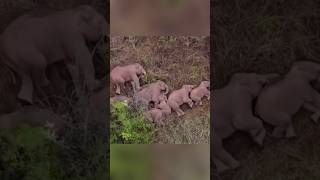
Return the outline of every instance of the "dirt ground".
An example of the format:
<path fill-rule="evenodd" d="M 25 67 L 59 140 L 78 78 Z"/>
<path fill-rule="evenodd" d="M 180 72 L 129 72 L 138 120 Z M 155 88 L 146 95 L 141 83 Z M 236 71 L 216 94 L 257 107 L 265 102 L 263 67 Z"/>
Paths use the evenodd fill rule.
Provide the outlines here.
<path fill-rule="evenodd" d="M 174 90 L 179 89 L 185 84 L 199 84 L 204 80 L 209 80 L 210 69 L 209 68 L 209 37 L 177 37 L 171 36 L 149 37 L 126 37 L 116 36 L 111 38 L 111 53 L 110 69 L 118 65 L 125 65 L 133 63 L 140 63 L 146 69 L 147 73 L 144 84 L 148 82 L 152 82 L 156 80 L 161 80 L 168 84 L 170 90 L 169 94 Z M 166 121 L 166 126 L 162 128 L 159 127 L 155 143 L 186 144 L 209 143 L 209 105 L 207 100 L 204 100 L 204 105 L 201 107 L 196 107 L 190 110 L 186 105 L 182 109 L 187 113 L 183 117 L 179 117 L 173 112 Z M 111 85 L 111 97 L 115 95 L 115 88 Z"/>
<path fill-rule="evenodd" d="M 220 88 L 227 84 L 230 77 L 237 72 L 248 72 L 265 73 L 274 72 L 284 75 L 289 69 L 291 65 L 296 59 L 303 58 L 320 60 L 320 48 L 319 44 L 320 40 L 319 33 L 320 35 L 320 5 L 318 1 L 312 0 L 308 1 L 300 0 L 272 0 L 268 1 L 258 0 L 229 1 L 215 0 L 212 4 L 213 13 L 211 25 L 213 32 L 211 40 L 213 65 L 212 83 L 215 89 Z M 293 119 L 295 128 L 298 134 L 298 138 L 287 140 L 278 140 L 267 137 L 264 148 L 259 148 L 253 144 L 248 135 L 244 133 L 237 133 L 225 142 L 226 149 L 242 164 L 240 168 L 226 172 L 219 176 L 212 167 L 212 179 L 233 180 L 231 179 L 244 180 L 298 180 L 305 179 L 316 180 L 320 179 L 320 155 L 319 157 L 320 145 L 319 140 L 320 136 L 319 125 L 311 122 L 308 117 L 310 113 L 301 110 Z"/>

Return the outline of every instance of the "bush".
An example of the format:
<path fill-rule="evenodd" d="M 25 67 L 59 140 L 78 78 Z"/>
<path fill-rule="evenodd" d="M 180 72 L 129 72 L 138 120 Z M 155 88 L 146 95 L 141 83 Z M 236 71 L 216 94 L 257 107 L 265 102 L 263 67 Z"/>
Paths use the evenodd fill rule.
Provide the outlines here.
<path fill-rule="evenodd" d="M 77 147 L 72 147 L 70 143 L 66 143 L 65 140 L 57 140 L 57 138 L 53 132 L 40 128 L 23 127 L 13 131 L 2 131 L 0 135 L 0 179 L 5 180 L 79 180 L 83 179 L 102 180 L 107 178 L 107 152 L 103 142 L 98 139 L 94 140 L 90 139 L 90 145 L 77 144 Z"/>
<path fill-rule="evenodd" d="M 145 120 L 142 109 L 138 110 L 131 110 L 128 105 L 119 101 L 117 101 L 112 104 L 111 117 L 111 123 L 110 128 L 111 132 L 110 135 L 111 143 L 118 144 L 148 144 L 152 143 L 155 135 L 155 126 L 150 122 Z"/>

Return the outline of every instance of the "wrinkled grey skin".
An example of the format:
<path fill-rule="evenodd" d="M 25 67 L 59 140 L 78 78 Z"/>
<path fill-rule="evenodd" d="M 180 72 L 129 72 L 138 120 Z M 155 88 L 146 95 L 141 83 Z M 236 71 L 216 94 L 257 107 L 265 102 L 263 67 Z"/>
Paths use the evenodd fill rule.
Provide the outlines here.
<path fill-rule="evenodd" d="M 171 114 L 171 109 L 169 105 L 167 103 L 167 99 L 165 95 L 163 95 L 159 97 L 159 101 L 160 101 L 159 105 L 157 105 L 157 107 L 148 111 L 144 113 L 144 115 L 146 118 L 146 119 L 159 125 L 164 126 L 164 121 L 167 115 Z"/>
<path fill-rule="evenodd" d="M 201 101 L 204 96 L 207 97 L 208 101 L 210 98 L 210 93 L 209 89 L 210 87 L 210 82 L 208 81 L 202 81 L 199 86 L 193 89 L 190 94 L 190 98 L 194 101 L 195 101 L 195 105 L 202 105 L 202 101 Z"/>
<path fill-rule="evenodd" d="M 320 96 L 318 92 L 311 86 L 311 82 L 318 80 L 320 73 L 320 66 L 319 64 L 307 61 L 298 61 L 293 64 L 290 70 L 283 79 L 263 90 L 261 94 L 259 95 L 255 109 L 256 114 L 260 117 L 266 122 L 274 126 L 274 129 L 272 135 L 275 137 L 286 137 L 288 138 L 297 136 L 296 135 L 294 128 L 292 124 L 292 116 L 299 111 L 302 107 L 310 111 L 315 113 L 311 118 L 315 121 L 317 121 L 319 117 L 320 107 Z"/>
<path fill-rule="evenodd" d="M 138 91 L 141 89 L 139 79 L 140 74 L 142 77 L 147 74 L 146 73 L 145 69 L 140 64 L 136 63 L 132 64 L 124 66 L 117 66 L 111 70 L 110 75 L 111 80 L 116 86 L 116 94 L 121 94 L 121 87 L 124 88 L 125 81 L 126 82 L 131 82 L 134 92 Z"/>
<path fill-rule="evenodd" d="M 163 82 L 164 81 L 159 80 L 155 82 L 150 84 L 145 87 L 140 91 L 136 94 L 138 98 L 139 96 L 145 105 L 149 105 L 150 102 L 153 102 L 156 107 L 159 103 L 160 102 L 159 97 L 164 94 L 164 95 L 168 94 L 169 90 L 169 89 L 168 85 Z M 163 92 L 164 91 L 166 92 Z"/>
<path fill-rule="evenodd" d="M 180 107 L 182 104 L 187 103 L 191 109 L 193 105 L 193 101 L 190 99 L 189 94 L 195 87 L 194 85 L 183 85 L 181 89 L 173 91 L 169 96 L 168 101 L 169 106 L 176 112 L 178 116 L 181 116 L 185 114 Z"/>
<path fill-rule="evenodd" d="M 47 65 L 60 61 L 73 61 L 76 63 L 84 77 L 85 86 L 91 91 L 98 87 L 101 84 L 95 78 L 95 72 L 92 60 L 92 56 L 86 44 L 87 41 L 97 42 L 107 31 L 107 23 L 104 17 L 95 10 L 89 6 L 83 5 L 75 8 L 51 13 L 44 16 L 37 16 L 30 14 L 23 15 L 12 22 L 4 31 L 0 38 L 0 44 L 1 56 L 12 69 L 18 74 L 22 81 L 22 83 L 18 97 L 23 100 L 32 103 L 33 93 L 34 87 L 38 89 L 49 84 L 48 80 L 45 73 Z"/>
<path fill-rule="evenodd" d="M 263 126 L 262 121 L 253 115 L 252 104 L 253 101 L 259 94 L 264 85 L 274 78 L 279 76 L 276 74 L 261 75 L 253 73 L 238 73 L 233 75 L 228 85 L 221 89 L 215 90 L 213 92 L 212 114 L 213 124 L 213 140 L 212 149 L 214 154 L 213 159 L 219 173 L 226 170 L 235 168 L 239 166 L 239 163 L 227 152 L 223 149 L 223 139 L 231 136 L 235 131 L 239 130 L 249 132 L 256 143 L 262 146 L 266 132 Z"/>

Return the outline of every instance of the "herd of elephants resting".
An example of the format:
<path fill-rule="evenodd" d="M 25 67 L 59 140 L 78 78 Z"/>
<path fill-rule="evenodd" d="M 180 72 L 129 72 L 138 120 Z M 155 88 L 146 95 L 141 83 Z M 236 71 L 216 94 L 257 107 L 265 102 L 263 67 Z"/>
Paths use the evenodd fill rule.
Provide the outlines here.
<path fill-rule="evenodd" d="M 41 9 L 31 11 L 24 14 L 12 21 L 0 35 L 0 49 L 1 61 L 14 73 L 12 79 L 18 79 L 19 81 L 12 80 L 14 83 L 19 84 L 19 89 L 15 97 L 19 99 L 25 105 L 32 106 L 34 103 L 34 94 L 43 94 L 45 88 L 52 86 L 52 79 L 48 78 L 48 68 L 62 62 L 63 66 L 68 70 L 71 76 L 74 86 L 81 88 L 80 92 L 88 92 L 93 95 L 90 97 L 92 109 L 106 109 L 107 89 L 107 84 L 102 80 L 96 79 L 93 58 L 94 51 L 91 51 L 88 44 L 102 42 L 108 33 L 108 24 L 104 16 L 98 12 L 93 7 L 86 5 L 81 5 L 73 8 L 63 10 Z M 53 116 L 41 110 L 36 110 L 10 114 L 5 114 L 0 117 L 0 127 L 15 127 L 19 122 L 29 120 L 29 124 L 34 125 L 45 124 L 38 121 L 45 121 L 42 119 L 51 119 Z M 61 79 L 60 69 L 56 69 L 54 79 Z M 5 104 L 0 110 L 9 113 L 13 109 L 7 110 Z M 59 124 L 56 118 L 49 123 Z M 105 117 L 101 114 L 100 119 L 101 117 L 105 125 Z M 1 77 L 2 84 L 5 78 Z M 58 85 L 63 82 L 58 80 Z M 1 94 L 1 98 L 6 95 Z M 4 87 L 2 85 L 1 93 Z M 98 108 L 94 106 L 103 106 Z"/>
<path fill-rule="evenodd" d="M 265 136 L 268 134 L 265 129 L 263 123 L 264 122 L 273 126 L 273 132 L 269 135 L 275 138 L 286 138 L 297 137 L 292 122 L 293 115 L 298 112 L 301 107 L 313 113 L 309 118 L 315 122 L 317 122 L 320 115 L 320 95 L 317 91 L 317 85 L 320 81 L 320 65 L 312 61 L 301 60 L 293 63 L 288 73 L 282 78 L 277 74 L 265 74 L 265 75 L 253 73 L 237 73 L 232 76 L 228 85 L 221 89 L 213 90 L 213 99 L 211 116 L 213 125 L 211 131 L 213 139 L 211 139 L 212 144 L 211 148 L 213 157 L 213 161 L 218 172 L 222 172 L 239 167 L 239 162 L 232 157 L 223 147 L 223 140 L 229 137 L 237 130 L 248 132 L 258 145 L 263 146 Z"/>
<path fill-rule="evenodd" d="M 146 119 L 159 125 L 165 125 L 164 121 L 169 114 L 171 114 L 171 109 L 176 112 L 179 117 L 186 113 L 179 107 L 186 103 L 191 109 L 193 106 L 193 104 L 198 105 L 202 105 L 202 98 L 206 96 L 209 101 L 210 97 L 210 81 L 202 81 L 198 86 L 194 85 L 183 85 L 180 89 L 172 91 L 167 99 L 167 96 L 169 89 L 168 85 L 164 82 L 160 80 L 154 82 L 141 87 L 140 84 L 139 78 L 144 77 L 146 73 L 145 69 L 138 63 L 131 64 L 122 66 L 117 66 L 111 70 L 110 75 L 111 82 L 113 82 L 116 86 L 116 94 L 121 95 L 121 89 L 125 88 L 125 82 L 131 82 L 134 93 L 134 95 L 131 100 L 139 103 L 146 107 L 147 112 L 143 112 Z M 153 108 L 150 107 L 153 102 Z"/>

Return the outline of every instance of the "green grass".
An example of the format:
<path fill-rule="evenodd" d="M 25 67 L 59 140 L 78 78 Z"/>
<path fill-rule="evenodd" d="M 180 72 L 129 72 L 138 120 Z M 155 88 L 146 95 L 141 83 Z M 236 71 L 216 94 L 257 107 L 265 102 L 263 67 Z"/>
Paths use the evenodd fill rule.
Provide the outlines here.
<path fill-rule="evenodd" d="M 112 104 L 111 110 L 110 137 L 111 144 L 150 144 L 154 142 L 154 138 L 156 130 L 154 124 L 145 119 L 143 114 L 143 110 L 139 109 L 138 110 L 132 109 L 125 103 L 120 101 L 117 101 Z"/>

